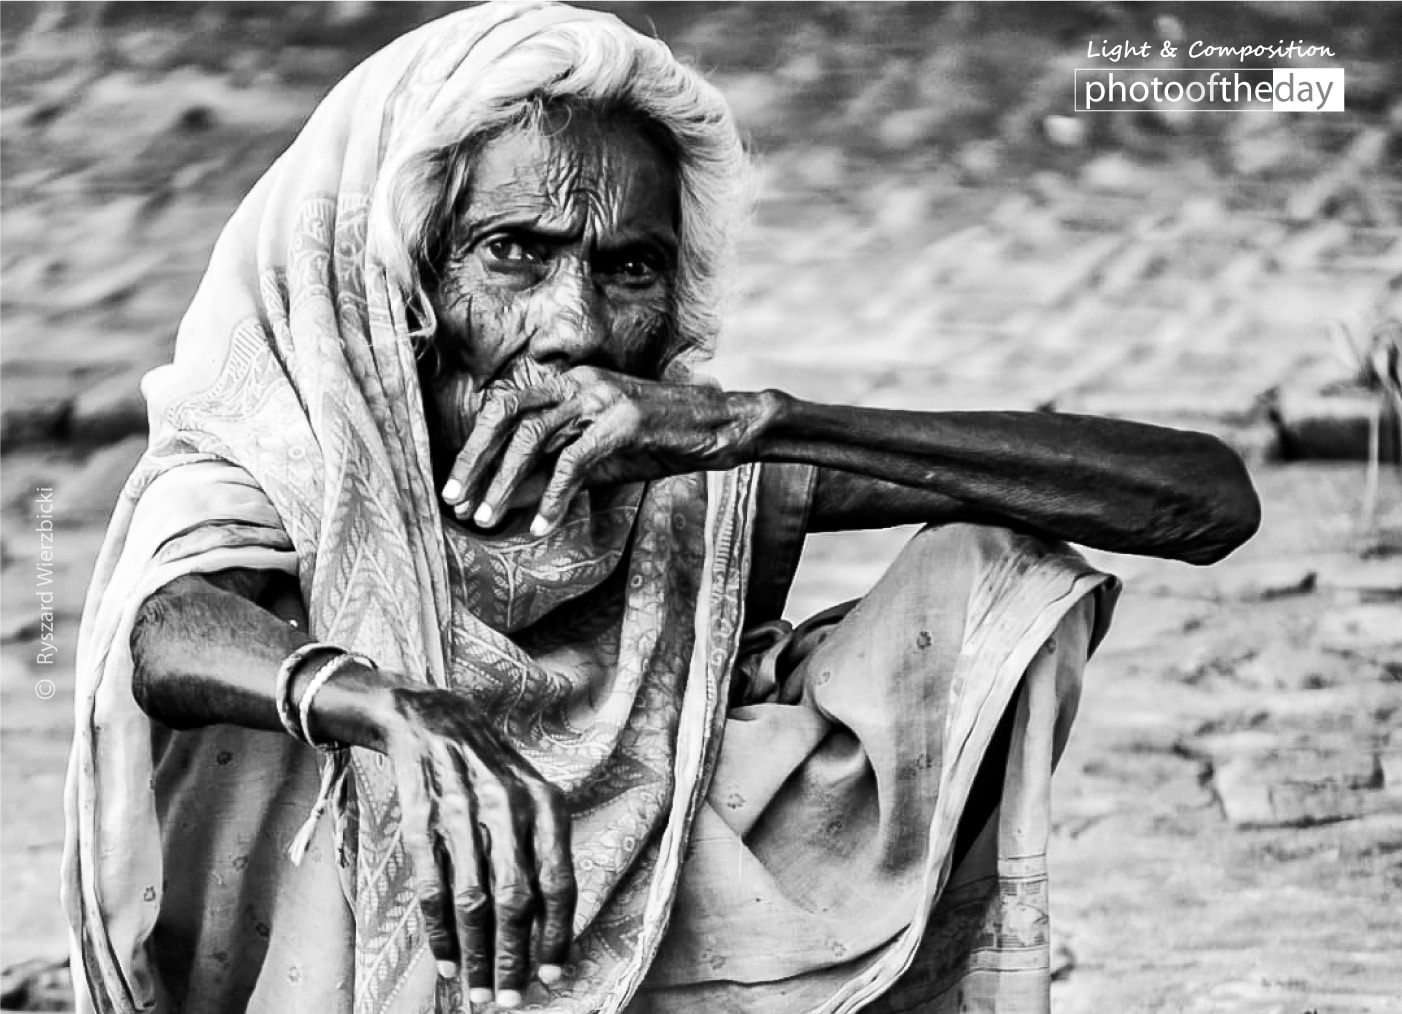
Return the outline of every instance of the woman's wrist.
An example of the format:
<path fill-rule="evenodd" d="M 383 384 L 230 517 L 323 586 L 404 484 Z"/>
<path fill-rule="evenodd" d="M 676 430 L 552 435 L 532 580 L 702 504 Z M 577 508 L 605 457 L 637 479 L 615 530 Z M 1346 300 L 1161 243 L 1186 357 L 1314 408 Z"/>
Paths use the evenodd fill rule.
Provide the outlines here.
<path fill-rule="evenodd" d="M 309 730 L 318 743 L 334 742 L 384 752 L 387 737 L 398 715 L 392 692 L 402 684 L 394 675 L 355 660 L 344 665 L 318 688 L 308 707 Z M 312 664 L 299 677 L 293 689 L 299 702 L 321 667 Z"/>
<path fill-rule="evenodd" d="M 780 390 L 767 389 L 761 391 L 727 392 L 726 396 L 738 435 L 736 450 L 739 464 L 765 460 L 767 449 L 781 430 L 783 420 L 795 399 Z"/>

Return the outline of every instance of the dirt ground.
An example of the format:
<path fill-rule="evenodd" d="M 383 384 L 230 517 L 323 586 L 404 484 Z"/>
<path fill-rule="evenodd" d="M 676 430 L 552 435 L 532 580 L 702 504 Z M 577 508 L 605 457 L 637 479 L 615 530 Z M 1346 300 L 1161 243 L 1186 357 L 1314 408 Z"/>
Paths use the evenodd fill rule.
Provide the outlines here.
<path fill-rule="evenodd" d="M 1091 554 L 1127 582 L 1115 628 L 1089 669 L 1077 729 L 1056 781 L 1052 876 L 1058 1012 L 1402 1012 L 1402 481 L 1384 464 L 1372 525 L 1363 525 L 1363 461 L 1283 460 L 1358 453 L 1370 399 L 1328 342 L 1329 326 L 1363 336 L 1402 311 L 1402 69 L 1385 41 L 1402 35 L 1397 5 L 1063 5 L 1055 9 L 968 5 L 617 5 L 709 72 L 731 99 L 759 155 L 762 198 L 741 258 L 729 334 L 713 368 L 731 386 L 777 385 L 807 398 L 904 408 L 1033 408 L 1099 412 L 1216 431 L 1248 456 L 1266 508 L 1261 534 L 1226 562 L 1210 568 Z M 67 943 L 55 892 L 78 614 L 107 513 L 144 440 L 137 377 L 163 359 L 222 222 L 336 77 L 385 39 L 450 7 L 443 4 L 266 5 L 20 5 L 0 4 L 0 407 L 3 417 L 0 580 L 0 967 L 61 962 Z M 1350 113 L 1331 117 L 1069 116 L 1070 68 L 1084 62 L 1086 39 L 1173 31 L 1223 44 L 1292 37 L 1331 43 L 1348 72 Z M 812 538 L 789 611 L 797 618 L 869 587 L 907 531 Z M 53 592 L 56 662 L 41 664 L 42 592 Z M 48 490 L 54 517 L 52 585 L 38 571 Z"/>

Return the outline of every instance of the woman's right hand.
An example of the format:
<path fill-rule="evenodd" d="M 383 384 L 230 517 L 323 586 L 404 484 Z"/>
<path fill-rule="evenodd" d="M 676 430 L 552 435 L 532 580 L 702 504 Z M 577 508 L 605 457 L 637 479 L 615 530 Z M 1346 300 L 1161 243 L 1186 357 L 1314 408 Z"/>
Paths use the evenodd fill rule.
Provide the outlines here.
<path fill-rule="evenodd" d="M 405 683 L 402 676 L 351 661 L 326 681 L 309 704 L 308 724 L 316 742 L 333 741 L 379 751 L 392 761 L 402 812 L 402 838 L 412 859 L 430 947 L 444 975 L 465 967 L 472 1001 L 515 1006 L 527 984 L 534 959 L 541 982 L 558 981 L 570 947 L 576 897 L 568 815 L 563 799 L 461 693 Z M 306 614 L 294 578 L 258 571 L 232 570 L 176 579 L 141 603 L 131 637 L 134 697 L 146 713 L 175 729 L 198 728 L 218 723 L 282 731 L 273 675 L 291 652 L 308 643 Z M 291 700 L 300 701 L 321 665 L 301 665 L 291 687 Z"/>
<path fill-rule="evenodd" d="M 558 982 L 570 947 L 576 898 L 568 813 L 562 796 L 457 691 L 400 686 L 374 693 L 373 734 L 353 738 L 385 754 L 392 762 L 402 813 L 402 839 L 414 865 L 417 892 L 431 949 L 441 975 L 452 976 L 465 969 L 471 1002 L 513 1007 L 520 1003 L 534 964 L 543 983 Z M 346 725 L 345 703 L 358 679 L 336 677 L 318 696 L 315 710 L 325 719 L 316 723 L 331 736 Z M 357 694 L 358 727 L 366 730 L 365 696 Z M 533 929 L 540 927 L 532 955 Z"/>

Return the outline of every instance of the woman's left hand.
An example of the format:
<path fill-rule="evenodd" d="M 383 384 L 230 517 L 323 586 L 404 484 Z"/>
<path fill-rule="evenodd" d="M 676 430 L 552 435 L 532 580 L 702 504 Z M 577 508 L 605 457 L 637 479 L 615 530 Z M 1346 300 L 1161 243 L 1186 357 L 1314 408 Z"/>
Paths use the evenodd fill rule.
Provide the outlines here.
<path fill-rule="evenodd" d="M 649 381 L 593 367 L 576 367 L 527 389 L 488 388 L 481 410 L 444 486 L 443 497 L 461 519 L 470 515 L 477 525 L 494 525 L 507 505 L 519 505 L 533 475 L 548 473 L 531 529 L 542 535 L 562 518 L 571 500 L 583 486 L 645 480 L 702 470 L 726 469 L 753 458 L 755 441 L 770 410 L 769 395 L 727 392 L 712 387 Z"/>

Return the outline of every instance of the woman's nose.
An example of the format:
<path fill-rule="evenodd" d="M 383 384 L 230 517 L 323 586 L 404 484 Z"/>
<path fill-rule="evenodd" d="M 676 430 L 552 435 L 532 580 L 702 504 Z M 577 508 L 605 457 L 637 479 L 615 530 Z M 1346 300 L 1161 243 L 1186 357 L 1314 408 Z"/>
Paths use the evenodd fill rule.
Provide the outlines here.
<path fill-rule="evenodd" d="M 607 324 L 602 294 L 597 289 L 586 264 L 559 271 L 539 295 L 543 302 L 530 345 L 532 355 L 537 361 L 562 360 L 570 366 L 579 365 L 593 357 L 607 339 Z"/>

